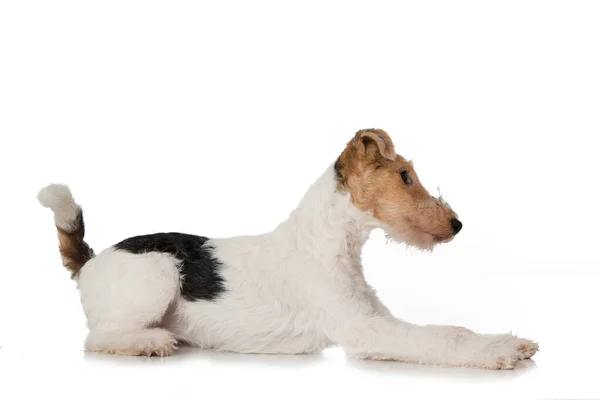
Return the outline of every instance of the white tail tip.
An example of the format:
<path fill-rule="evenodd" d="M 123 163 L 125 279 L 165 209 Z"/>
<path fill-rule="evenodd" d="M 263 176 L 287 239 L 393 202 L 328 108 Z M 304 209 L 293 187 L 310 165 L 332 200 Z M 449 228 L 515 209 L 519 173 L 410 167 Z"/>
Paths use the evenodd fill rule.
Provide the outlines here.
<path fill-rule="evenodd" d="M 80 209 L 78 205 L 75 202 L 69 187 L 63 184 L 52 184 L 43 188 L 39 193 L 37 197 L 40 203 L 45 207 L 51 209 L 54 213 L 55 222 L 58 227 L 67 231 L 71 230 L 76 222 Z"/>

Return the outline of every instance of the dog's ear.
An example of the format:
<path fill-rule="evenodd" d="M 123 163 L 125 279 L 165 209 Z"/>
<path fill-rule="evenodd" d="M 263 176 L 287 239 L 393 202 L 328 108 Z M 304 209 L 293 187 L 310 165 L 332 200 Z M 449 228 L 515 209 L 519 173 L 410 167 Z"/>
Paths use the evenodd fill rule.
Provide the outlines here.
<path fill-rule="evenodd" d="M 354 147 L 363 155 L 370 159 L 376 160 L 380 157 L 390 160 L 395 160 L 396 154 L 392 140 L 386 132 L 380 129 L 365 129 L 357 132 L 353 140 Z"/>

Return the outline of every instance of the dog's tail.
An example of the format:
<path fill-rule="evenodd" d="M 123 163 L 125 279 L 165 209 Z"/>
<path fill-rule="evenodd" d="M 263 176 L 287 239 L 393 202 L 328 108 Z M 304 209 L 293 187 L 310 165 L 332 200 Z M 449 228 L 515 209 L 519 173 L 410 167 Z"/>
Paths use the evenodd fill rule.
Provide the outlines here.
<path fill-rule="evenodd" d="M 50 209 L 54 212 L 54 220 L 58 232 L 59 244 L 59 250 L 63 260 L 63 264 L 71 273 L 71 279 L 75 278 L 78 274 L 80 270 L 87 261 L 94 257 L 94 252 L 90 246 L 83 240 L 85 231 L 82 209 L 74 200 L 70 190 L 67 185 L 57 184 L 51 184 L 40 191 L 37 198 L 42 205 Z"/>

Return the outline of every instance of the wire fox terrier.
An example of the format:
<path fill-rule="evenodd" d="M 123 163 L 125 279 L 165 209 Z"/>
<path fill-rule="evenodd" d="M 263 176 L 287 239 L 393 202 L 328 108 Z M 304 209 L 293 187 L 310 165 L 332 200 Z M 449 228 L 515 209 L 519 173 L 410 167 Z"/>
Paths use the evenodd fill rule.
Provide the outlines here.
<path fill-rule="evenodd" d="M 128 238 L 96 254 L 84 240 L 84 222 L 81 208 L 74 200 L 68 186 L 53 184 L 41 190 L 38 196 L 40 203 L 53 211 L 63 263 L 77 284 L 89 331 L 85 344 L 86 351 L 128 355 L 171 355 L 179 343 L 217 351 L 272 354 L 311 354 L 334 345 L 340 345 L 349 357 L 490 369 L 513 369 L 518 360 L 532 357 L 539 348 L 535 342 L 508 334 L 482 334 L 457 326 L 417 325 L 395 318 L 365 280 L 361 263 L 361 250 L 373 228 L 381 228 L 391 240 L 428 250 L 441 243 L 450 242 L 463 226 L 449 205 L 438 198 L 432 197 L 421 184 L 410 161 L 398 155 L 388 134 L 379 128 L 358 131 L 339 156 L 307 191 L 295 210 L 272 231 L 261 235 L 224 238 L 211 238 L 180 233 L 158 233 Z"/>

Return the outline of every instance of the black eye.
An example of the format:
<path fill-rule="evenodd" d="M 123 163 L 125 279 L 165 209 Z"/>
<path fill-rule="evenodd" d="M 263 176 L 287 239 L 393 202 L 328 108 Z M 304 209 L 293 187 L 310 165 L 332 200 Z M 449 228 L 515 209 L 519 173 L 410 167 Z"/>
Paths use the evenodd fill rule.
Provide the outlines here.
<path fill-rule="evenodd" d="M 399 174 L 406 185 L 410 185 L 411 183 L 410 177 L 408 175 L 407 171 L 403 171 Z"/>

